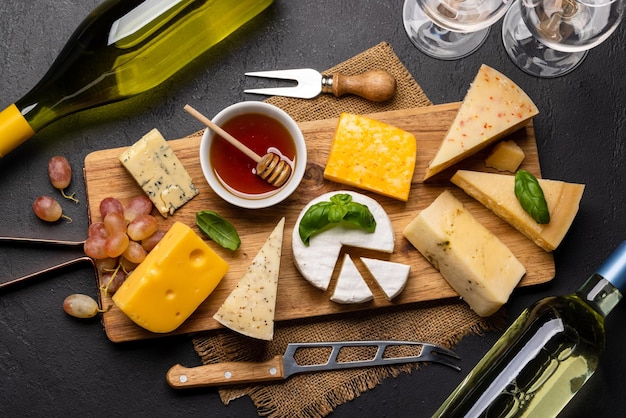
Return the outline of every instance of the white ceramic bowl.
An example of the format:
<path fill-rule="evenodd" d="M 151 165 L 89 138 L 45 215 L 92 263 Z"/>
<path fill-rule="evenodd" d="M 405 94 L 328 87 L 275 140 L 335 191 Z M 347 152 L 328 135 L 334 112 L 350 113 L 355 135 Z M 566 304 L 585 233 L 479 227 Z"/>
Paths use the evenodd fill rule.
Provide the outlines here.
<path fill-rule="evenodd" d="M 226 187 L 216 174 L 211 164 L 210 157 L 211 144 L 215 137 L 215 133 L 210 129 L 206 129 L 200 142 L 200 160 L 203 173 L 208 183 L 215 193 L 228 202 L 239 207 L 251 209 L 265 208 L 278 204 L 291 195 L 299 185 L 303 177 L 307 162 L 307 151 L 305 142 L 302 132 L 294 120 L 282 109 L 264 102 L 253 101 L 235 103 L 221 111 L 211 120 L 219 126 L 236 116 L 247 114 L 262 114 L 278 120 L 289 132 L 294 142 L 296 155 L 291 177 L 282 187 L 273 192 L 267 193 L 260 197 L 245 197 L 234 193 Z"/>

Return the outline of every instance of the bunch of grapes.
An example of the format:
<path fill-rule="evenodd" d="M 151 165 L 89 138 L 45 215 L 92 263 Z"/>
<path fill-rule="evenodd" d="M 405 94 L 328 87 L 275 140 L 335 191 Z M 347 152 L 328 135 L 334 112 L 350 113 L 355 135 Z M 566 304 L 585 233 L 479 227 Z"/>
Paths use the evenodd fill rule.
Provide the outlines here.
<path fill-rule="evenodd" d="M 129 273 L 140 263 L 144 260 L 148 252 L 152 250 L 164 235 L 164 231 L 160 230 L 157 219 L 151 215 L 153 204 L 145 195 L 139 195 L 130 199 L 125 207 L 117 198 L 109 197 L 102 200 L 99 205 L 102 221 L 93 223 L 89 226 L 87 239 L 84 245 L 85 254 L 94 259 L 101 275 L 104 293 L 114 294 L 124 281 Z"/>

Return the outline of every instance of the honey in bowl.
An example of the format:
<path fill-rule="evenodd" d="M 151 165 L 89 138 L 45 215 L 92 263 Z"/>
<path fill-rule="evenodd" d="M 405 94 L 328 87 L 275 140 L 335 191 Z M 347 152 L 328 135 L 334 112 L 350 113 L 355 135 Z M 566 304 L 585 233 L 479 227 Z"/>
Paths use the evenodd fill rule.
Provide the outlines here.
<path fill-rule="evenodd" d="M 216 140 L 212 141 L 209 152 L 209 158 L 215 174 L 224 187 L 235 195 L 251 199 L 259 199 L 275 193 L 279 189 L 264 180 L 256 174 L 256 163 L 251 159 L 221 137 L 216 136 Z M 293 169 L 296 157 L 296 149 L 294 141 L 288 130 L 277 120 L 272 117 L 259 113 L 249 113 L 235 116 L 221 125 L 222 128 L 260 156 L 272 152 L 278 155 L 290 165 Z"/>

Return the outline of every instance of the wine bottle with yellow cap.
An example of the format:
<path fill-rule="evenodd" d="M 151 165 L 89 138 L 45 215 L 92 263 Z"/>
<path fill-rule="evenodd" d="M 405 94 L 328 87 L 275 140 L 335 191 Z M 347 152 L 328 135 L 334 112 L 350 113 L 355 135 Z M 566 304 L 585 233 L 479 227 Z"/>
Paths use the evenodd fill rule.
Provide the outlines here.
<path fill-rule="evenodd" d="M 86 17 L 70 38 L 44 77 L 25 95 L 0 113 L 0 157 L 4 156 L 43 128 L 62 117 L 87 109 L 129 98 L 157 86 L 269 6 L 273 0 L 106 0 Z"/>

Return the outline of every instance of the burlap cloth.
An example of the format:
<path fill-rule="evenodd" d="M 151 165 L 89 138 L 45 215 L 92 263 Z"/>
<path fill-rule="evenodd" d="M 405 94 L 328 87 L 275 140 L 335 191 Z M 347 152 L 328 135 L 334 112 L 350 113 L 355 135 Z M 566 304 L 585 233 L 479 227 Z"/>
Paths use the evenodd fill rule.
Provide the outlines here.
<path fill-rule="evenodd" d="M 272 342 L 257 341 L 225 329 L 198 334 L 193 337 L 194 347 L 204 364 L 228 361 L 263 361 L 283 352 L 289 342 L 347 341 L 352 340 L 399 340 L 426 341 L 451 347 L 467 334 L 502 329 L 503 312 L 486 319 L 478 317 L 464 303 L 457 300 L 451 300 L 408 305 L 346 314 L 339 317 L 314 318 L 277 323 Z M 325 417 L 337 406 L 355 398 L 362 392 L 374 387 L 386 378 L 415 370 L 425 364 L 415 364 L 301 374 L 278 383 L 267 383 L 254 386 L 223 387 L 218 390 L 223 404 L 245 395 L 250 396 L 260 416 L 279 417 Z M 307 100 L 272 97 L 266 101 L 286 110 L 297 122 L 338 117 L 342 111 L 363 114 L 423 106 L 432 104 L 389 45 L 384 42 L 328 70 L 351 75 L 378 68 L 386 69 L 394 75 L 398 84 L 397 95 L 385 103 L 372 103 L 355 96 L 339 98 L 326 94 Z M 297 357 L 298 364 L 312 364 L 316 362 L 325 362 L 329 353 L 325 351 L 304 351 L 302 357 Z M 342 361 L 364 355 L 371 357 L 371 353 L 354 352 L 347 353 Z"/>

